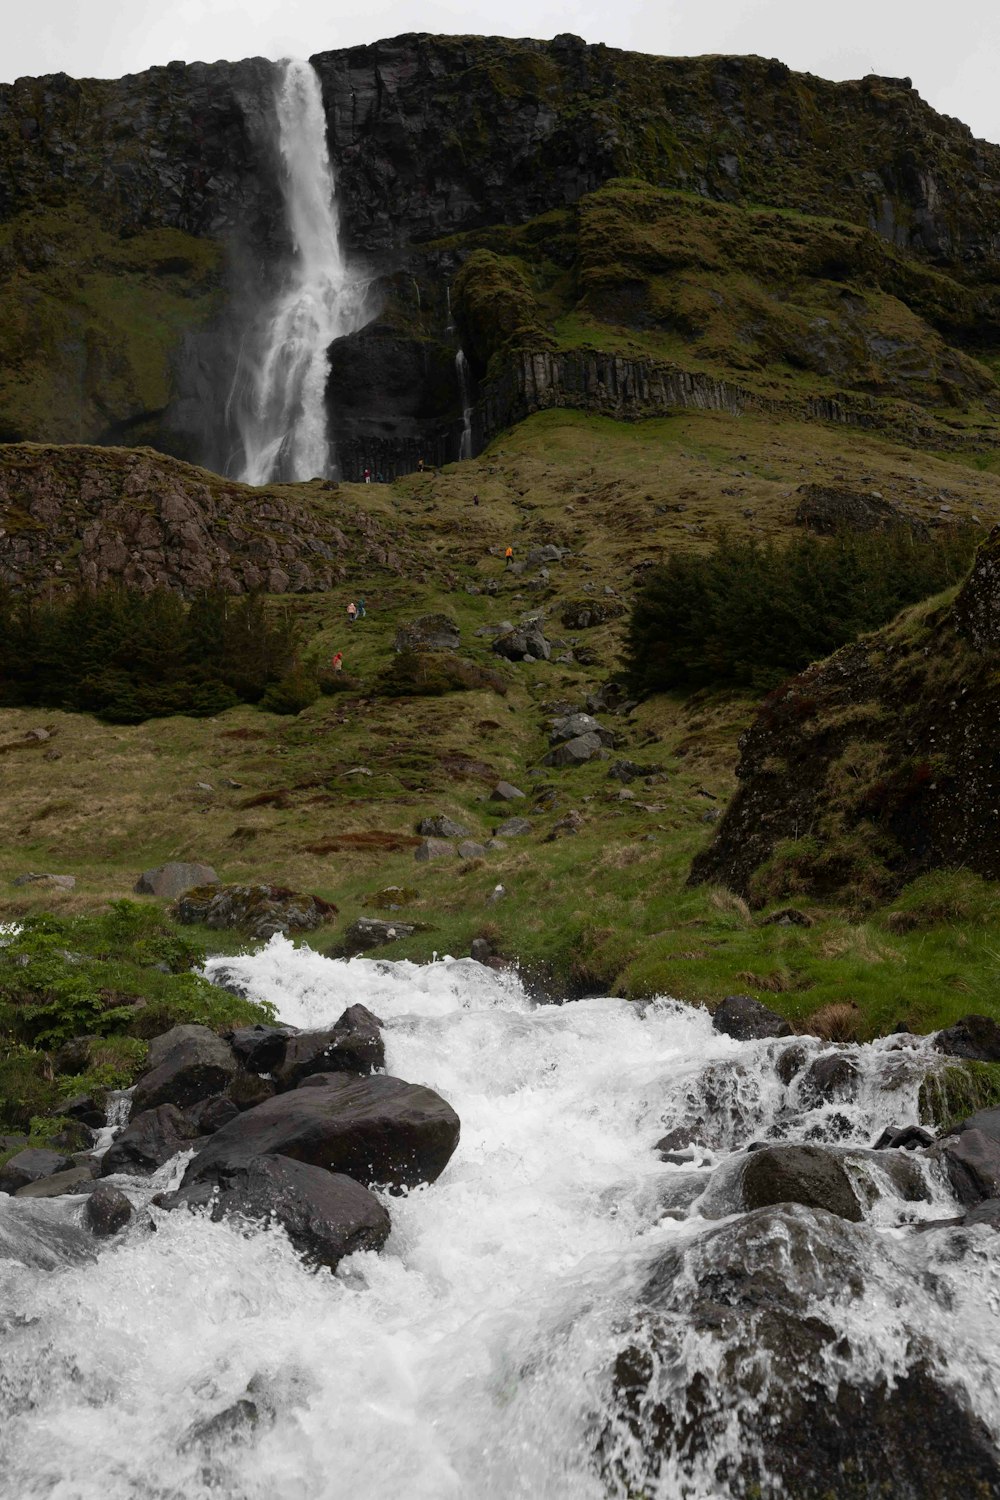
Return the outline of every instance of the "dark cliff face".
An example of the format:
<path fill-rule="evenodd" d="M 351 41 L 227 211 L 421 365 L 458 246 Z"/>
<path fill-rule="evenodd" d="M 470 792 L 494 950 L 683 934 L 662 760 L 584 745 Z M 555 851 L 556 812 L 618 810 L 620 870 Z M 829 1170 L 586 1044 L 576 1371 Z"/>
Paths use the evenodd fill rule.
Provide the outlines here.
<path fill-rule="evenodd" d="M 774 690 L 740 741 L 739 787 L 711 844 L 694 862 L 692 882 L 718 881 L 760 903 L 789 894 L 835 895 L 861 904 L 888 896 L 925 869 L 964 867 L 988 879 L 1000 879 L 1000 723 L 995 703 L 1000 672 L 1000 528 L 996 528 L 980 548 L 972 572 L 952 603 L 916 606 L 883 630 L 850 645 Z"/>
<path fill-rule="evenodd" d="M 656 58 L 588 45 L 570 35 L 543 42 L 413 35 L 313 57 L 324 94 L 345 244 L 383 285 L 378 327 L 335 354 L 329 393 L 334 430 L 350 475 L 372 460 L 387 470 L 457 456 L 463 400 L 453 371 L 455 350 L 466 333 L 449 300 L 453 281 L 485 229 L 534 223 L 544 251 L 547 215 L 569 211 L 611 178 L 630 178 L 728 205 L 768 204 L 800 214 L 835 216 L 987 296 L 1000 275 L 1000 147 L 976 141 L 961 123 L 936 115 L 902 79 L 832 84 L 760 58 Z M 243 63 L 173 64 L 116 81 L 73 80 L 61 75 L 0 86 L 0 324 L 12 325 L 16 308 L 40 298 L 48 331 L 33 365 L 0 387 L 0 437 L 147 441 L 224 467 L 228 435 L 217 420 L 245 312 L 278 269 L 287 249 L 274 140 L 274 64 L 253 58 Z M 142 310 L 128 325 L 105 308 L 120 267 L 102 235 L 133 243 L 132 291 Z M 612 295 L 569 262 L 562 268 L 592 314 Z M 24 340 L 16 331 L 0 342 L 0 369 L 16 370 Z M 72 286 L 82 247 L 98 289 L 81 298 Z M 503 404 L 486 390 L 476 426 L 482 439 Z M 226 248 L 209 275 L 188 241 Z M 155 330 L 154 347 L 132 348 L 132 329 L 141 322 Z M 833 282 L 857 269 L 832 263 L 820 270 Z M 186 236 L 168 252 L 143 236 Z M 67 319 L 71 336 L 67 355 L 57 334 Z M 378 409 L 360 410 L 361 392 L 371 392 Z M 420 389 L 401 392 L 402 377 Z"/>

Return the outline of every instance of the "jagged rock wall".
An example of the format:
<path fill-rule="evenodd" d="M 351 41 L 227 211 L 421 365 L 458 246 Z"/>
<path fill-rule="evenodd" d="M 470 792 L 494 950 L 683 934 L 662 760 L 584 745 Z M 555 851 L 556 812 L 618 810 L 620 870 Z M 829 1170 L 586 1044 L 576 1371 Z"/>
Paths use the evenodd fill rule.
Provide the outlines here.
<path fill-rule="evenodd" d="M 234 594 L 261 589 L 271 593 L 324 591 L 341 581 L 352 567 L 403 572 L 391 538 L 367 513 L 336 505 L 336 485 L 317 481 L 327 515 L 317 514 L 280 486 L 261 491 L 227 481 L 147 449 L 130 450 L 12 445 L 0 448 L 0 586 L 31 592 L 78 584 L 94 588 L 114 581 L 146 591 L 160 586 L 189 595 L 214 586 Z"/>

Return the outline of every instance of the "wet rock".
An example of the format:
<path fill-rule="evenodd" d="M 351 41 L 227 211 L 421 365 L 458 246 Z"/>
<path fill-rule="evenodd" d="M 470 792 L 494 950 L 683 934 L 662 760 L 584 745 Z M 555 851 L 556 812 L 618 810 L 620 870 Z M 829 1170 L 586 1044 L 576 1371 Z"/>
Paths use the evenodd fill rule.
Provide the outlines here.
<path fill-rule="evenodd" d="M 547 766 L 562 767 L 584 764 L 592 760 L 600 754 L 604 747 L 601 738 L 595 733 L 590 733 L 562 742 L 544 756 L 542 764 Z"/>
<path fill-rule="evenodd" d="M 288 1039 L 291 1034 L 290 1029 L 257 1024 L 252 1026 L 239 1028 L 227 1034 L 227 1041 L 240 1066 L 247 1071 L 255 1073 L 269 1073 L 279 1066 L 283 1060 Z"/>
<path fill-rule="evenodd" d="M 1000 1062 L 1000 1022 L 986 1016 L 970 1014 L 937 1034 L 932 1043 L 937 1050 L 951 1056 L 973 1061 Z"/>
<path fill-rule="evenodd" d="M 210 1135 L 227 1124 L 241 1112 L 239 1106 L 229 1097 L 218 1095 L 195 1104 L 187 1112 L 199 1135 Z"/>
<path fill-rule="evenodd" d="M 265 939 L 277 934 L 310 931 L 331 920 L 337 910 L 333 904 L 315 895 L 296 893 L 283 887 L 261 884 L 196 888 L 182 895 L 170 910 L 180 923 L 200 923 L 214 929 L 242 929 L 252 936 Z"/>
<path fill-rule="evenodd" d="M 529 819 L 521 817 L 515 817 L 504 820 L 494 831 L 494 838 L 506 838 L 524 836 L 534 832 L 534 826 Z"/>
<path fill-rule="evenodd" d="M 12 1194 L 40 1180 L 73 1170 L 76 1164 L 71 1157 L 63 1153 L 39 1148 L 27 1148 L 12 1156 L 0 1170 L 0 1192 Z"/>
<path fill-rule="evenodd" d="M 848 1221 L 859 1222 L 864 1215 L 841 1158 L 822 1147 L 811 1145 L 777 1145 L 758 1150 L 748 1157 L 742 1169 L 740 1187 L 743 1208 L 751 1210 L 782 1203 L 796 1203 L 808 1207 L 822 1209 Z"/>
<path fill-rule="evenodd" d="M 455 845 L 449 841 L 433 838 L 427 838 L 414 851 L 414 859 L 419 862 L 428 862 L 435 859 L 452 858 L 456 855 Z"/>
<path fill-rule="evenodd" d="M 384 1045 L 378 1019 L 364 1005 L 347 1007 L 332 1028 L 299 1033 L 289 1038 L 283 1061 L 274 1071 L 275 1080 L 280 1090 L 294 1089 L 311 1074 L 347 1073 L 365 1076 L 385 1065 Z"/>
<path fill-rule="evenodd" d="M 800 1044 L 796 1044 L 783 1050 L 775 1060 L 775 1071 L 780 1080 L 786 1087 L 791 1084 L 792 1080 L 806 1065 L 809 1055 L 806 1048 Z"/>
<path fill-rule="evenodd" d="M 391 1226 L 388 1212 L 371 1192 L 348 1176 L 278 1154 L 266 1154 L 237 1165 L 222 1162 L 211 1175 L 183 1185 L 179 1192 L 159 1197 L 158 1206 L 170 1210 L 181 1208 L 208 1209 L 213 1220 L 232 1218 L 252 1222 L 277 1222 L 284 1228 L 293 1246 L 310 1262 L 335 1270 L 340 1260 L 358 1250 L 379 1250 L 388 1237 Z"/>
<path fill-rule="evenodd" d="M 349 925 L 344 934 L 342 948 L 345 956 L 352 956 L 409 936 L 417 929 L 414 925 L 405 923 L 365 917 L 359 917 Z"/>
<path fill-rule="evenodd" d="M 132 1203 L 119 1189 L 108 1183 L 99 1183 L 87 1199 L 83 1213 L 84 1221 L 96 1238 L 109 1238 L 121 1231 L 131 1220 L 133 1213 Z"/>
<path fill-rule="evenodd" d="M 491 950 L 490 945 L 486 939 L 479 937 L 472 940 L 470 952 L 470 957 L 477 962 L 484 964 L 488 961 L 491 956 Z"/>
<path fill-rule="evenodd" d="M 341 1074 L 310 1075 L 301 1086 L 247 1112 L 212 1137 L 189 1165 L 183 1185 L 210 1180 L 219 1168 L 243 1168 L 255 1156 L 278 1154 L 350 1176 L 363 1183 L 411 1186 L 433 1181 L 443 1171 L 459 1140 L 459 1118 L 446 1102 L 431 1090 L 383 1074 L 361 1079 Z"/>
<path fill-rule="evenodd" d="M 105 1125 L 106 1112 L 102 1104 L 90 1094 L 79 1094 L 60 1105 L 60 1114 L 76 1121 L 94 1130 L 101 1129 Z"/>
<path fill-rule="evenodd" d="M 872 1149 L 877 1151 L 897 1149 L 910 1150 L 924 1149 L 934 1143 L 934 1137 L 930 1132 L 916 1124 L 903 1127 L 887 1127 L 874 1143 Z"/>
<path fill-rule="evenodd" d="M 511 783 L 504 781 L 499 781 L 490 794 L 490 800 L 507 802 L 525 798 L 526 794 Z"/>
<path fill-rule="evenodd" d="M 397 653 L 426 650 L 458 652 L 461 642 L 459 625 L 456 620 L 443 613 L 425 615 L 398 628 L 393 646 Z"/>
<path fill-rule="evenodd" d="M 662 1253 L 651 1270 L 636 1310 L 630 1342 L 620 1353 L 613 1376 L 613 1401 L 618 1420 L 607 1428 L 600 1450 L 620 1493 L 719 1494 L 747 1500 L 754 1495 L 867 1500 L 876 1495 L 923 1500 L 1000 1493 L 1000 1454 L 991 1434 L 947 1375 L 947 1360 L 923 1340 L 913 1339 L 898 1369 L 880 1351 L 881 1327 L 854 1323 L 848 1341 L 829 1296 L 832 1287 L 848 1304 L 870 1299 L 876 1271 L 864 1266 L 852 1226 L 821 1211 L 788 1206 L 762 1209 Z M 701 1459 L 712 1454 L 712 1483 L 699 1483 Z M 914 1299 L 926 1296 L 914 1280 Z"/>
<path fill-rule="evenodd" d="M 93 1261 L 95 1254 L 91 1237 L 78 1225 L 51 1216 L 47 1205 L 17 1198 L 6 1200 L 0 1218 L 0 1262 L 13 1261 L 28 1268 L 49 1271 L 68 1265 L 75 1265 Z"/>
<path fill-rule="evenodd" d="M 850 1056 L 842 1052 L 819 1057 L 810 1066 L 801 1084 L 802 1097 L 807 1101 L 843 1101 L 853 1098 L 857 1091 L 860 1075 L 858 1063 Z"/>
<path fill-rule="evenodd" d="M 941 1161 L 956 1197 L 967 1208 L 983 1200 L 1000 1197 L 1000 1142 L 979 1130 L 963 1130 L 960 1135 L 948 1138 L 931 1149 L 930 1154 Z"/>
<path fill-rule="evenodd" d="M 792 1034 L 792 1029 L 788 1022 L 752 997 L 743 995 L 732 995 L 724 998 L 715 1009 L 711 1020 L 715 1029 L 740 1041 L 784 1037 Z"/>
<path fill-rule="evenodd" d="M 964 1121 L 961 1126 L 960 1130 L 975 1130 L 1000 1143 L 1000 1107 L 981 1110 Z"/>
<path fill-rule="evenodd" d="M 150 1042 L 147 1072 L 139 1079 L 133 1098 L 133 1110 L 138 1114 L 163 1104 L 172 1104 L 183 1107 L 224 1091 L 237 1070 L 237 1062 L 228 1044 L 207 1027 L 194 1024 L 175 1027 Z"/>
<path fill-rule="evenodd" d="M 272 1079 L 262 1077 L 255 1073 L 239 1073 L 230 1085 L 228 1095 L 240 1112 L 254 1108 L 276 1094 L 277 1088 Z"/>
<path fill-rule="evenodd" d="M 190 1118 L 175 1105 L 165 1104 L 142 1113 L 130 1120 L 102 1158 L 101 1177 L 116 1174 L 148 1176 L 180 1151 L 188 1149 L 199 1136 L 198 1128 Z"/>
<path fill-rule="evenodd" d="M 976 1205 L 970 1209 L 965 1215 L 962 1222 L 966 1226 L 984 1225 L 1000 1231 L 1000 1198 L 992 1198 Z"/>
<path fill-rule="evenodd" d="M 417 826 L 417 832 L 425 837 L 429 837 L 453 840 L 464 838 L 470 834 L 468 829 L 445 815 L 437 815 L 432 817 L 422 819 Z"/>
<path fill-rule="evenodd" d="M 172 861 L 144 871 L 137 880 L 134 889 L 135 893 L 152 895 L 163 900 L 172 901 L 193 888 L 219 884 L 219 877 L 212 867 L 204 863 Z"/>
<path fill-rule="evenodd" d="M 38 1179 L 18 1189 L 15 1196 L 19 1198 L 50 1198 L 83 1191 L 86 1185 L 92 1182 L 95 1174 L 96 1162 L 85 1165 L 75 1165 L 71 1168 Z"/>

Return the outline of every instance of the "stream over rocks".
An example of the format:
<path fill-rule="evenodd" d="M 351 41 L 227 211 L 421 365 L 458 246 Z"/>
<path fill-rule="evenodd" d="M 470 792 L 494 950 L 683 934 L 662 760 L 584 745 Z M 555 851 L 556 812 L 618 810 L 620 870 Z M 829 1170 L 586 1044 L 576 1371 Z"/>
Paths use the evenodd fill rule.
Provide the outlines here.
<path fill-rule="evenodd" d="M 370 1191 L 388 1213 L 391 1230 L 383 1246 L 347 1254 L 334 1272 L 301 1259 L 285 1232 L 166 1209 L 151 1201 L 178 1190 L 195 1148 L 186 1141 L 151 1176 L 107 1175 L 135 1207 L 117 1235 L 97 1241 L 88 1228 L 80 1195 L 40 1201 L 0 1197 L 0 1493 L 20 1500 L 819 1500 L 1000 1494 L 1000 1241 L 987 1212 L 968 1225 L 939 1151 L 871 1148 L 886 1133 L 917 1124 L 920 1081 L 946 1061 L 926 1039 L 897 1035 L 866 1046 L 835 1047 L 808 1036 L 740 1041 L 713 1028 L 709 1014 L 667 999 L 534 1005 L 510 971 L 500 974 L 464 958 L 423 966 L 378 960 L 331 960 L 275 936 L 259 953 L 210 962 L 208 976 L 273 1003 L 284 1026 L 320 1032 L 334 1027 L 348 1006 L 363 1006 L 382 1023 L 386 1075 L 310 1075 L 300 1095 L 317 1099 L 330 1088 L 434 1090 L 462 1121 L 460 1143 L 435 1182 Z M 355 1243 L 378 1246 L 385 1235 L 374 1220 Z M 257 1185 L 267 1195 L 285 1191 L 284 1179 Z"/>

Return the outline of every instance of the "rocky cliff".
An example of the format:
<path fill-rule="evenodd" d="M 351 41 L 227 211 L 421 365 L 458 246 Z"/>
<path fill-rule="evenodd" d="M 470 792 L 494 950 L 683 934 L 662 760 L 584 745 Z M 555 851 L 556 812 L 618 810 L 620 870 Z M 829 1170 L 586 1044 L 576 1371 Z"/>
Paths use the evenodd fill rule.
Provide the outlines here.
<path fill-rule="evenodd" d="M 768 204 L 790 215 L 835 217 L 889 250 L 927 288 L 938 277 L 942 303 L 934 337 L 992 355 L 1000 240 L 1000 148 L 974 140 L 964 125 L 930 111 L 905 80 L 872 78 L 835 85 L 760 58 L 668 59 L 618 52 L 565 35 L 549 43 L 419 35 L 317 56 L 347 245 L 381 282 L 382 313 L 376 325 L 335 356 L 329 397 L 348 472 L 374 457 L 388 468 L 457 455 L 462 399 L 453 365 L 457 344 L 475 332 L 451 311 L 450 288 L 461 265 L 492 228 L 506 279 L 514 274 L 499 229 L 532 225 L 531 292 L 542 292 L 537 349 L 593 342 L 595 319 L 605 353 L 632 355 L 628 335 L 650 334 L 650 309 L 633 295 L 635 257 L 605 243 L 601 276 L 588 258 L 601 233 L 580 205 L 613 178 L 729 206 L 731 219 L 703 222 L 680 260 L 662 259 L 657 275 L 673 281 L 673 303 L 659 295 L 651 330 L 681 370 L 714 358 L 714 375 L 732 376 L 739 337 L 696 350 L 709 310 L 691 306 L 686 283 L 714 257 L 748 204 Z M 238 64 L 172 65 L 120 80 L 22 79 L 0 91 L 0 435 L 9 439 L 145 440 L 225 467 L 225 391 L 241 317 L 278 269 L 287 246 L 274 153 L 272 65 L 258 59 Z M 834 393 L 823 382 L 882 381 L 887 357 L 904 400 L 936 399 L 943 380 L 964 399 L 994 385 L 890 317 L 862 287 L 850 337 L 837 333 L 851 309 L 838 305 L 832 348 L 823 334 L 829 307 L 801 308 L 804 325 L 756 351 L 760 368 L 777 368 L 807 345 L 802 369 L 825 401 Z M 859 255 L 834 251 L 811 268 L 811 280 L 853 294 Z M 744 288 L 738 327 L 753 326 L 758 292 Z M 785 240 L 794 246 L 808 231 L 791 218 Z M 573 313 L 587 326 L 552 328 Z M 869 283 L 885 280 L 870 253 Z"/>
<path fill-rule="evenodd" d="M 739 787 L 710 846 L 694 861 L 693 882 L 718 881 L 760 902 L 796 894 L 842 897 L 862 904 L 889 896 L 907 880 L 927 869 L 964 867 L 991 880 L 1000 878 L 1000 724 L 995 707 L 1000 677 L 1000 528 L 995 528 L 980 549 L 970 577 L 952 600 L 933 600 L 901 615 L 891 626 L 850 645 L 781 686 L 766 701 L 740 743 Z"/>

